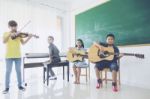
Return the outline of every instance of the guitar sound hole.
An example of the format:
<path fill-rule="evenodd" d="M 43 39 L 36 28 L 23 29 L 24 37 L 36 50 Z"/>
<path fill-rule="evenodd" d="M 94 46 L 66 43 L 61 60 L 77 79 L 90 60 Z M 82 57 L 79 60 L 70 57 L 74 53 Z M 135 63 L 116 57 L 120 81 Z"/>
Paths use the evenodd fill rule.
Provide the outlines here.
<path fill-rule="evenodd" d="M 109 56 L 110 56 L 108 51 L 104 51 L 104 52 L 99 51 L 98 54 L 99 57 L 101 58 L 105 58 Z"/>

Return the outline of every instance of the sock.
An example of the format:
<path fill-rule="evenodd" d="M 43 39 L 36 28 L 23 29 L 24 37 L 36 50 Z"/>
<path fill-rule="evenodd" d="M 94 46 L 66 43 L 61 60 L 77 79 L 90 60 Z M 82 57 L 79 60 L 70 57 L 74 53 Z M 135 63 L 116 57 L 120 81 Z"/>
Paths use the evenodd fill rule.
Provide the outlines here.
<path fill-rule="evenodd" d="M 116 82 L 112 82 L 112 86 L 117 86 L 117 83 Z"/>
<path fill-rule="evenodd" d="M 98 83 L 102 83 L 102 80 L 100 79 L 97 80 Z"/>

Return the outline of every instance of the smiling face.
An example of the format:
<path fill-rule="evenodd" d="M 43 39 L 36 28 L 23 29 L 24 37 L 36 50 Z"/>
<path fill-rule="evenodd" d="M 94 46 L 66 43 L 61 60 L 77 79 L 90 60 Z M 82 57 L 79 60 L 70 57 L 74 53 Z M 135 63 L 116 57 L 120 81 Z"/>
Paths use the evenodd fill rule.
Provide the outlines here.
<path fill-rule="evenodd" d="M 13 32 L 17 32 L 17 26 L 9 26 L 10 31 Z"/>
<path fill-rule="evenodd" d="M 80 48 L 82 47 L 82 45 L 81 41 L 77 40 L 76 43 L 77 47 Z"/>
<path fill-rule="evenodd" d="M 106 40 L 107 43 L 111 45 L 115 44 L 114 43 L 114 38 L 110 36 L 108 36 Z"/>

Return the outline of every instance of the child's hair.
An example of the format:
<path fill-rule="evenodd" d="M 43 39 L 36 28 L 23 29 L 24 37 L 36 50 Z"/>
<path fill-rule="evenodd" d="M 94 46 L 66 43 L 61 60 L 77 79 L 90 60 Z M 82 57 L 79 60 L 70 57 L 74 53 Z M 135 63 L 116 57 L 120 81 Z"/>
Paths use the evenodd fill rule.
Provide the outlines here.
<path fill-rule="evenodd" d="M 81 45 L 84 49 L 84 44 L 82 40 L 83 39 L 77 39 L 77 41 L 81 42 Z M 76 46 L 74 47 L 77 47 L 77 43 Z"/>
<path fill-rule="evenodd" d="M 48 38 L 50 38 L 54 40 L 54 37 L 52 36 L 48 36 Z"/>
<path fill-rule="evenodd" d="M 18 26 L 17 22 L 13 20 L 11 20 L 8 22 L 8 26 L 13 27 L 14 27 Z"/>
<path fill-rule="evenodd" d="M 114 39 L 115 39 L 115 38 L 114 34 L 110 33 L 106 36 L 106 38 L 111 37 Z"/>

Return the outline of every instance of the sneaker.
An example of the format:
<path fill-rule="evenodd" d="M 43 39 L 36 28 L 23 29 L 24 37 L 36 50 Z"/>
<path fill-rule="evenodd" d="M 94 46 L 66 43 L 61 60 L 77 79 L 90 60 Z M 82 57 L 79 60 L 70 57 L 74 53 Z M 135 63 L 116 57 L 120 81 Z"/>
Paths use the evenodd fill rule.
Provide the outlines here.
<path fill-rule="evenodd" d="M 25 91 L 25 88 L 21 86 L 20 85 L 19 90 L 24 91 Z"/>
<path fill-rule="evenodd" d="M 52 76 L 48 79 L 51 80 L 57 80 L 57 77 L 56 76 Z"/>
<path fill-rule="evenodd" d="M 113 93 L 114 92 L 118 92 L 118 90 L 117 86 L 112 86 Z"/>
<path fill-rule="evenodd" d="M 114 82 L 112 84 L 112 88 L 113 92 L 118 92 L 117 84 Z"/>
<path fill-rule="evenodd" d="M 97 89 L 101 88 L 101 84 L 99 83 L 97 83 L 96 87 Z"/>
<path fill-rule="evenodd" d="M 96 87 L 98 89 L 102 87 L 102 83 L 101 79 L 98 79 Z"/>
<path fill-rule="evenodd" d="M 7 94 L 9 92 L 9 88 L 6 88 L 3 92 L 3 94 Z"/>

